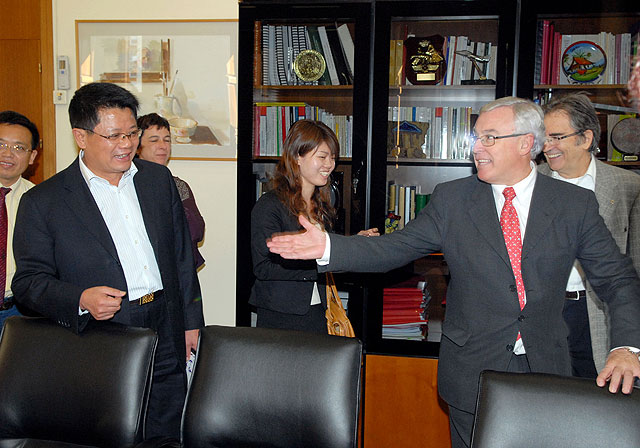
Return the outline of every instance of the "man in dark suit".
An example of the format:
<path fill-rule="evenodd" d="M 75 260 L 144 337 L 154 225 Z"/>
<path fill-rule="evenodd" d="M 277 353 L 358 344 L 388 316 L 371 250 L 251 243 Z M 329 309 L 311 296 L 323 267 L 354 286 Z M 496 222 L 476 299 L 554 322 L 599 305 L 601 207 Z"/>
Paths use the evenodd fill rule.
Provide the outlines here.
<path fill-rule="evenodd" d="M 532 159 L 540 151 L 545 137 L 542 110 L 530 101 L 511 97 L 494 101 L 483 107 L 474 128 L 476 140 L 473 146 L 477 175 L 438 185 L 427 207 L 402 230 L 378 238 L 327 236 L 300 217 L 301 224 L 308 230 L 304 234 L 275 236 L 268 243 L 270 250 L 286 258 L 316 258 L 322 270 L 372 272 L 389 270 L 436 251 L 442 251 L 449 267 L 451 277 L 447 293 L 447 315 L 443 324 L 438 377 L 439 393 L 449 406 L 453 447 L 469 447 L 473 422 L 479 375 L 485 369 L 518 372 L 544 372 L 568 375 L 571 371 L 567 342 L 567 331 L 562 315 L 567 279 L 575 258 L 579 259 L 599 297 L 610 305 L 612 351 L 596 382 L 602 387 L 609 380 L 609 391 L 631 393 L 634 377 L 640 377 L 640 360 L 629 348 L 640 347 L 640 281 L 630 260 L 621 254 L 598 212 L 597 202 L 592 192 L 538 174 Z"/>
<path fill-rule="evenodd" d="M 79 88 L 70 103 L 69 113 L 74 139 L 81 150 L 79 156 L 69 167 L 31 190 L 23 196 L 17 215 L 14 247 L 17 269 L 12 285 L 16 301 L 78 333 L 82 331 L 90 319 L 111 320 L 126 325 L 153 328 L 159 337 L 144 437 L 167 436 L 179 438 L 180 422 L 186 390 L 185 358 L 196 348 L 199 328 L 204 325 L 200 289 L 194 265 L 188 228 L 180 198 L 170 173 L 164 166 L 139 160 L 133 161 L 140 133 L 136 123 L 138 100 L 126 90 L 111 83 L 93 83 Z"/>

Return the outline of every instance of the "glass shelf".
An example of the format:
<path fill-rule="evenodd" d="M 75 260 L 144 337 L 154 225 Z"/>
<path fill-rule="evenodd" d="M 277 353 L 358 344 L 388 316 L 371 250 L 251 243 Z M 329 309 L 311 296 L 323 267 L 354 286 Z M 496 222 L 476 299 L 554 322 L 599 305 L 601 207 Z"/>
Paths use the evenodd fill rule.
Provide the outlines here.
<path fill-rule="evenodd" d="M 432 159 L 410 158 L 398 158 L 397 160 L 393 157 L 387 157 L 387 165 L 407 165 L 430 166 L 440 166 L 438 165 L 447 166 L 470 166 L 474 165 L 473 160 L 467 159 L 463 160 L 443 159 Z"/>
<path fill-rule="evenodd" d="M 457 104 L 459 103 L 478 102 L 485 103 L 495 99 L 495 85 L 479 85 L 433 86 L 390 86 L 389 91 L 390 105 L 393 105 L 394 100 L 400 94 L 402 102 L 414 101 L 429 102 L 445 101 Z"/>

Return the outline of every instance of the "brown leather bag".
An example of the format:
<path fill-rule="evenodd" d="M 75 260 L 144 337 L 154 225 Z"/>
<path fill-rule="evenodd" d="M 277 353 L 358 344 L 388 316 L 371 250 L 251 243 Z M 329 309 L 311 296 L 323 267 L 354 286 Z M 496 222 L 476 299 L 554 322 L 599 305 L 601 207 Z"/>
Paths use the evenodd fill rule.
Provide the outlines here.
<path fill-rule="evenodd" d="M 328 334 L 332 335 L 350 337 L 356 337 L 352 326 L 348 318 L 337 291 L 332 273 L 326 273 L 327 305 L 326 314 Z"/>

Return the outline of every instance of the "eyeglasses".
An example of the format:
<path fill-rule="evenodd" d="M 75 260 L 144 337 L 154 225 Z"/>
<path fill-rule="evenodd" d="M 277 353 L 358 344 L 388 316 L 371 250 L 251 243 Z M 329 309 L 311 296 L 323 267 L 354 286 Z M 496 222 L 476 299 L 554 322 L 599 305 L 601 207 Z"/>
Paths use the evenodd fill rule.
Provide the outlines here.
<path fill-rule="evenodd" d="M 517 134 L 512 134 L 500 136 L 488 135 L 481 136 L 477 136 L 473 134 L 471 136 L 471 146 L 473 147 L 478 139 L 484 147 L 490 147 L 494 145 L 496 140 L 501 139 L 527 135 L 527 133 L 515 133 Z"/>
<path fill-rule="evenodd" d="M 18 144 L 9 144 L 0 142 L 0 151 L 6 149 L 8 150 L 15 155 L 21 155 L 29 152 L 33 150 L 32 149 L 22 145 Z"/>
<path fill-rule="evenodd" d="M 567 138 L 578 135 L 583 133 L 583 131 L 578 131 L 562 136 L 550 136 L 544 139 L 544 145 L 548 145 L 559 142 L 560 141 Z"/>
<path fill-rule="evenodd" d="M 88 129 L 80 128 L 86 131 L 99 136 L 107 140 L 113 144 L 124 143 L 127 138 L 130 142 L 134 138 L 138 138 L 142 135 L 142 130 L 138 128 L 128 133 L 116 133 L 106 136 L 98 133 L 92 130 Z"/>

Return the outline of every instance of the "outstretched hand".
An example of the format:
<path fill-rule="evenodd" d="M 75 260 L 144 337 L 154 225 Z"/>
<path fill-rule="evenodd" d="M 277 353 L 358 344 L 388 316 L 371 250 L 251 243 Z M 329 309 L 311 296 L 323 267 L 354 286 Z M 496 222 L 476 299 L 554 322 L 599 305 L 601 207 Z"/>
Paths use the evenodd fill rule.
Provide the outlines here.
<path fill-rule="evenodd" d="M 619 348 L 611 352 L 607 358 L 605 366 L 597 377 L 596 381 L 598 386 L 603 387 L 609 382 L 609 392 L 616 393 L 620 386 L 623 394 L 629 394 L 632 392 L 635 378 L 640 378 L 640 362 L 637 355 L 632 353 L 624 348 Z"/>
<path fill-rule="evenodd" d="M 324 253 L 326 240 L 326 234 L 314 225 L 307 219 L 300 214 L 299 221 L 305 230 L 300 232 L 292 233 L 277 233 L 267 240 L 267 245 L 270 251 L 277 254 L 286 259 L 318 259 L 322 257 Z"/>

